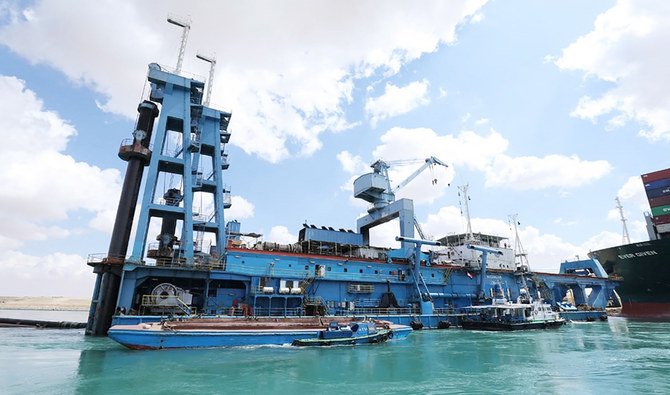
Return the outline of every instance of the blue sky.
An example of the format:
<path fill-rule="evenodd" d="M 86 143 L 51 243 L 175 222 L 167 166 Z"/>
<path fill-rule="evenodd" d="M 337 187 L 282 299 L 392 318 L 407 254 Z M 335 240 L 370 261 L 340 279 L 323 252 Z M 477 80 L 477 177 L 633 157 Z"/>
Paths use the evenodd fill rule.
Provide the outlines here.
<path fill-rule="evenodd" d="M 379 158 L 391 161 L 437 157 L 451 165 L 423 173 L 397 194 L 415 200 L 416 215 L 425 232 L 436 238 L 465 231 L 456 187 L 468 183 L 473 230 L 509 236 L 508 214 L 519 214 L 521 237 L 534 270 L 555 271 L 563 260 L 621 242 L 621 225 L 613 198 L 621 197 L 633 241 L 647 238 L 641 214 L 649 210 L 638 175 L 670 167 L 665 156 L 670 138 L 668 55 L 662 50 L 670 35 L 668 3 L 649 1 L 459 1 L 414 3 L 409 1 L 299 2 L 177 2 L 74 1 L 69 3 L 0 1 L 0 132 L 3 136 L 0 200 L 0 295 L 90 296 L 94 277 L 85 262 L 87 254 L 106 252 L 125 167 L 116 154 L 121 140 L 131 136 L 137 106 L 143 95 L 147 63 L 175 66 L 181 31 L 165 22 L 167 14 L 189 17 L 192 23 L 183 70 L 197 76 L 207 76 L 207 65 L 194 59 L 198 51 L 218 58 L 211 106 L 232 111 L 232 139 L 227 148 L 232 164 L 226 175 L 234 200 L 226 218 L 241 220 L 244 231 L 262 233 L 265 241 L 294 242 L 302 222 L 352 229 L 368 205 L 352 198 L 352 181 Z M 373 232 L 373 244 L 392 246 L 398 228 L 392 223 Z M 391 167 L 392 180 L 399 183 L 422 163 Z"/>

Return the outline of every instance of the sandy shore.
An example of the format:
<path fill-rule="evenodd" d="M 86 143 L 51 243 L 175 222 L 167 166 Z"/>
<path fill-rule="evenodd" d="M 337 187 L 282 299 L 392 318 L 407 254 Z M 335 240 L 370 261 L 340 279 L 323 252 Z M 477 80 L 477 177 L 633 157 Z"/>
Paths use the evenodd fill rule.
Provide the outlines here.
<path fill-rule="evenodd" d="M 0 296 L 0 310 L 6 309 L 23 310 L 46 310 L 69 311 L 73 311 L 88 310 L 90 305 L 90 299 L 80 298 L 58 297 L 14 297 Z"/>

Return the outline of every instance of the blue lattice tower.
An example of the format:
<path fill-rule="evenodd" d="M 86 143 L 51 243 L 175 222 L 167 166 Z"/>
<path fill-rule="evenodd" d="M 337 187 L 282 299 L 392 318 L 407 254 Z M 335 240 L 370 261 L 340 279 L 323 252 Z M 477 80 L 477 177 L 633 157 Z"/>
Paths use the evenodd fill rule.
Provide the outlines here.
<path fill-rule="evenodd" d="M 106 335 L 111 323 L 119 296 L 123 291 L 120 286 L 124 264 L 142 265 L 146 257 L 156 259 L 156 264 L 166 263 L 190 266 L 195 264 L 194 231 L 214 233 L 215 244 L 209 252 L 214 259 L 224 256 L 226 244 L 224 209 L 230 207 L 230 192 L 224 188 L 223 171 L 229 167 L 225 147 L 230 137 L 228 130 L 231 114 L 202 105 L 204 82 L 163 71 L 157 64 L 150 64 L 148 75 L 152 88 L 149 102 L 145 100 L 138 107 L 139 116 L 132 140 L 123 143 L 118 154 L 128 164 L 108 254 L 100 260 L 88 260 L 97 275 L 86 332 L 90 335 Z M 144 170 L 148 166 L 147 175 L 131 258 L 126 258 L 134 214 Z M 194 218 L 194 193 L 211 194 L 213 214 L 203 218 Z M 161 232 L 156 236 L 158 247 L 148 249 L 147 238 L 152 217 L 161 219 Z M 167 176 L 179 179 L 180 186 L 159 187 L 159 178 Z M 179 150 L 170 150 L 171 139 L 179 140 Z M 200 166 L 207 161 L 211 170 L 205 176 Z M 159 114 L 157 103 L 161 104 L 160 116 L 154 132 L 154 120 Z M 177 225 L 180 220 L 182 225 L 178 236 Z"/>
<path fill-rule="evenodd" d="M 189 266 L 194 265 L 195 241 L 194 235 L 197 231 L 213 233 L 215 237 L 215 244 L 210 252 L 215 256 L 223 256 L 226 243 L 224 209 L 230 207 L 229 191 L 224 188 L 223 172 L 228 166 L 225 145 L 231 136 L 227 129 L 232 114 L 203 106 L 204 82 L 184 77 L 161 70 L 158 65 L 150 65 L 148 78 L 152 86 L 151 99 L 162 104 L 160 115 L 155 133 L 154 150 L 149 166 L 133 250 L 129 262 L 142 263 L 146 251 L 147 257 L 156 259 L 157 263 L 165 262 Z M 198 211 L 194 212 L 194 196 L 196 192 L 211 194 L 214 212 L 203 219 Z M 152 218 L 162 218 L 161 234 L 157 235 L 158 248 L 147 248 L 149 225 Z M 159 190 L 160 174 L 181 177 L 181 189 Z M 169 139 L 175 136 L 181 140 L 176 152 L 169 149 Z M 201 170 L 201 163 L 210 161 L 212 171 L 205 175 Z M 182 222 L 179 238 L 175 234 L 177 221 Z"/>

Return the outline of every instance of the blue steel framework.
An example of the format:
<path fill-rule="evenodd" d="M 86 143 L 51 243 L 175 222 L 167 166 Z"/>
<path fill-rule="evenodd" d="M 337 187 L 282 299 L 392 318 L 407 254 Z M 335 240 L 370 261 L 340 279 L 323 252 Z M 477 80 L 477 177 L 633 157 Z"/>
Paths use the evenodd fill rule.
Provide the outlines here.
<path fill-rule="evenodd" d="M 230 134 L 227 129 L 231 114 L 202 106 L 204 83 L 199 81 L 163 71 L 156 65 L 150 65 L 148 78 L 152 86 L 151 98 L 162 104 L 154 142 L 156 150 L 151 158 L 132 255 L 128 261 L 138 263 L 143 261 L 149 226 L 152 217 L 182 220 L 181 240 L 178 242 L 180 259 L 188 266 L 194 265 L 194 230 L 214 233 L 216 237 L 214 255 L 222 256 L 226 238 L 224 208 L 230 206 L 229 199 L 223 200 L 230 193 L 224 189 L 223 170 L 228 168 L 227 156 L 224 151 L 225 145 L 229 140 Z M 160 173 L 167 173 L 179 175 L 182 181 L 181 195 L 184 203 L 179 206 L 170 205 L 163 201 L 156 202 L 155 195 Z M 194 218 L 193 199 L 195 192 L 209 193 L 213 195 L 214 207 L 214 216 L 207 218 Z M 181 146 L 175 153 L 166 149 L 169 136 L 168 130 L 181 135 Z M 205 176 L 200 169 L 200 162 L 210 158 L 213 171 Z"/>

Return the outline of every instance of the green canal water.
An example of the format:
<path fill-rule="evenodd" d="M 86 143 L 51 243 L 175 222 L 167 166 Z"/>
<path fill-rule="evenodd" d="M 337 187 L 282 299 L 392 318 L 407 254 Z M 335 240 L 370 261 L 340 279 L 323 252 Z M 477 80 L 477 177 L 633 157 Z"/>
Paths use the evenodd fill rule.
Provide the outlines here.
<path fill-rule="evenodd" d="M 0 328 L 0 393 L 5 394 L 107 394 L 316 394 L 442 394 L 446 393 L 599 394 L 670 394 L 670 323 L 634 321 L 612 316 L 608 322 L 570 323 L 558 330 L 496 333 L 452 329 L 413 332 L 408 340 L 367 346 L 300 349 L 288 346 L 192 350 L 134 351 L 125 349 L 107 338 L 86 338 L 81 330 L 43 330 L 28 328 Z"/>

